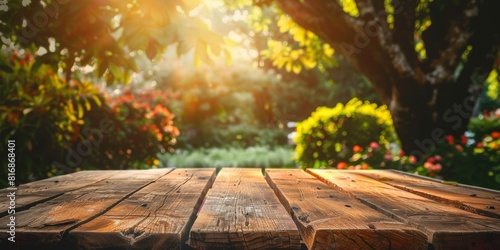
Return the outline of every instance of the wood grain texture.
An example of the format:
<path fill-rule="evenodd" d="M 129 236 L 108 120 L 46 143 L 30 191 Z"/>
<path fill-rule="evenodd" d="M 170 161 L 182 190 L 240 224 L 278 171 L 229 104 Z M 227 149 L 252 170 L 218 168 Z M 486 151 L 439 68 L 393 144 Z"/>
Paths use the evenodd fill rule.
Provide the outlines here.
<path fill-rule="evenodd" d="M 16 194 L 16 210 L 20 211 L 42 202 L 49 200 L 61 195 L 66 192 L 72 191 L 80 188 L 88 186 L 105 179 L 117 172 L 115 171 L 81 171 L 75 173 L 59 176 L 24 184 L 17 187 Z M 6 216 L 9 204 L 7 202 L 2 202 L 0 205 L 0 217 Z M 0 197 L 5 197 L 9 192 L 14 190 L 0 189 Z"/>
<path fill-rule="evenodd" d="M 104 214 L 70 231 L 69 236 L 74 245 L 84 249 L 105 249 L 109 248 L 132 249 L 180 249 L 182 244 L 187 240 L 189 230 L 194 220 L 205 195 L 215 179 L 216 171 L 212 169 L 178 169 L 166 175 L 122 201 Z"/>
<path fill-rule="evenodd" d="M 307 171 L 325 182 L 332 187 L 352 196 L 374 209 L 400 221 L 411 225 L 425 232 L 433 249 L 500 249 L 500 219 L 481 216 L 410 193 L 368 177 L 353 172 L 334 170 L 309 170 Z"/>
<path fill-rule="evenodd" d="M 467 211 L 478 214 L 494 218 L 500 219 L 500 192 L 469 188 L 461 186 L 449 185 L 438 182 L 415 177 L 413 175 L 400 173 L 391 171 L 373 170 L 369 171 L 357 172 L 360 174 L 412 193 Z"/>
<path fill-rule="evenodd" d="M 51 247 L 61 247 L 62 240 L 67 237 L 68 231 L 82 224 L 87 222 L 105 212 L 130 195 L 153 182 L 153 181 L 170 172 L 173 169 L 160 169 L 156 170 L 140 170 L 122 171 L 114 172 L 110 177 L 79 189 L 67 192 L 53 199 L 39 204 L 21 212 L 16 212 L 16 240 L 23 248 L 40 247 L 50 248 Z M 10 216 L 0 217 L 0 247 L 2 250 L 7 241 L 6 225 Z M 101 177 L 95 176 L 96 180 Z"/>
<path fill-rule="evenodd" d="M 225 168 L 220 171 L 212 188 L 207 195 L 203 206 L 192 228 L 190 235 L 190 246 L 202 249 L 300 249 L 300 239 L 297 227 L 266 182 L 260 169 L 235 169 Z"/>
<path fill-rule="evenodd" d="M 418 230 L 377 212 L 353 198 L 330 187 L 316 178 L 300 170 L 266 170 L 266 180 L 275 191 L 282 203 L 292 216 L 299 229 L 302 239 L 310 250 L 317 249 L 427 249 L 427 237 Z"/>

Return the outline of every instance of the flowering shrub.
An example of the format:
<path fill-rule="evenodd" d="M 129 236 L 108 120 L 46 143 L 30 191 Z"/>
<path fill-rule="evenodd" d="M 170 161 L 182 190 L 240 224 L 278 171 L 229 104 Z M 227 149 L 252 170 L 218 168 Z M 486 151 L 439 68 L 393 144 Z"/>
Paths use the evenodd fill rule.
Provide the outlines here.
<path fill-rule="evenodd" d="M 494 131 L 475 141 L 463 136 L 456 138 L 452 136 L 447 136 L 446 142 L 438 145 L 425 159 L 424 163 L 417 167 L 418 173 L 433 176 L 437 174 L 433 169 L 443 168 L 439 173 L 440 178 L 478 186 L 500 189 L 500 150 L 498 150 L 500 143 L 500 131 Z"/>
<path fill-rule="evenodd" d="M 303 167 L 318 167 L 323 166 L 332 167 L 336 166 L 341 162 L 351 162 L 356 163 L 367 162 L 368 164 L 378 162 L 384 157 L 384 150 L 381 148 L 387 148 L 390 142 L 395 140 L 391 115 L 385 106 L 376 107 L 378 105 L 367 102 L 363 102 L 355 98 L 344 105 L 339 103 L 335 108 L 320 107 L 307 119 L 297 124 L 296 151 L 296 159 L 301 163 Z"/>
<path fill-rule="evenodd" d="M 151 99 L 142 102 L 130 92 L 109 98 L 105 104 L 105 97 L 92 83 L 75 81 L 66 82 L 46 64 L 33 69 L 34 57 L 27 51 L 20 55 L 14 53 L 9 57 L 0 53 L 0 82 L 0 141 L 0 152 L 5 152 L 8 139 L 16 141 L 16 183 L 22 183 L 80 169 L 111 169 L 138 168 L 157 165 L 159 162 L 155 155 L 159 152 L 172 151 L 172 147 L 179 132 L 173 124 L 173 116 L 165 106 L 157 102 L 158 98 Z M 2 171 L 6 176 L 7 167 L 5 164 Z M 0 185 L 5 186 L 5 180 L 1 180 Z M 161 92 L 155 96 L 164 98 Z"/>
<path fill-rule="evenodd" d="M 85 123 L 84 116 L 92 106 L 98 107 L 102 105 L 102 100 L 96 88 L 90 83 L 72 81 L 68 83 L 59 77 L 49 66 L 43 65 L 33 70 L 34 56 L 27 50 L 24 54 L 12 53 L 8 58 L 6 54 L 0 54 L 0 64 L 3 68 L 0 72 L 0 137 L 1 141 L 0 152 L 5 152 L 6 140 L 16 140 L 16 182 L 25 182 L 31 179 L 49 177 L 58 171 L 50 166 L 54 160 L 63 158 L 65 154 L 64 149 L 72 146 L 79 138 L 82 127 Z M 8 170 L 6 165 L 3 166 L 3 173 Z M 7 164 L 6 160 L 2 164 Z"/>
<path fill-rule="evenodd" d="M 158 165 L 157 153 L 173 152 L 173 146 L 176 142 L 175 137 L 179 135 L 179 129 L 173 125 L 174 115 L 162 104 L 156 102 L 158 96 L 162 96 L 162 93 L 154 91 L 142 94 L 135 94 L 128 90 L 120 94 L 107 98 L 108 107 L 104 109 L 97 109 L 89 115 L 90 120 L 89 125 L 95 124 L 97 127 L 97 123 L 106 117 L 110 118 L 116 126 L 113 132 L 107 140 L 103 140 L 101 149 L 95 152 L 98 156 L 99 162 L 89 162 L 90 167 L 99 164 L 106 169 L 113 168 L 117 169 L 130 168 L 139 168 L 149 166 Z M 140 98 L 144 95 L 150 96 L 152 98 Z"/>

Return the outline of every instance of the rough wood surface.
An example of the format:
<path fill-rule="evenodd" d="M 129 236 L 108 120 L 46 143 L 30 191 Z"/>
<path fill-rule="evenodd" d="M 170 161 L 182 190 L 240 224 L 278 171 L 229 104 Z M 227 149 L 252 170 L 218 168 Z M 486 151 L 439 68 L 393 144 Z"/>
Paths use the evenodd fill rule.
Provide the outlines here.
<path fill-rule="evenodd" d="M 42 202 L 49 200 L 61 195 L 66 192 L 67 192 L 91 185 L 97 182 L 106 179 L 118 171 L 81 171 L 78 172 L 46 179 L 25 184 L 18 186 L 16 191 L 16 210 L 20 211 Z M 0 205 L 0 217 L 6 216 L 8 208 L 8 203 L 2 202 Z M 0 192 L 0 196 L 3 197 L 12 190 L 2 189 Z"/>
<path fill-rule="evenodd" d="M 380 181 L 403 190 L 453 206 L 470 212 L 494 218 L 500 219 L 500 192 L 491 191 L 476 189 L 455 185 L 449 185 L 434 181 L 414 177 L 413 175 L 400 173 L 391 171 L 374 170 L 372 171 L 357 172 L 360 174 Z"/>
<path fill-rule="evenodd" d="M 135 193 L 102 215 L 70 231 L 69 236 L 72 242 L 80 248 L 89 249 L 119 248 L 124 249 L 180 249 L 182 244 L 187 240 L 189 230 L 194 220 L 205 195 L 215 178 L 217 172 L 213 169 L 178 169 L 164 176 L 153 183 Z"/>
<path fill-rule="evenodd" d="M 44 247 L 48 248 L 53 247 L 60 247 L 61 240 L 67 237 L 67 233 L 72 229 L 93 219 L 111 208 L 121 201 L 140 189 L 150 184 L 157 179 L 173 170 L 171 169 L 161 169 L 159 170 L 143 170 L 121 171 L 115 172 L 110 177 L 79 189 L 67 192 L 53 199 L 39 204 L 21 212 L 16 212 L 16 243 L 23 248 Z M 0 248 L 3 249 L 7 243 L 6 225 L 10 216 L 0 217 Z M 100 179 L 99 175 L 88 176 L 89 179 Z"/>
<path fill-rule="evenodd" d="M 299 229 L 302 239 L 310 250 L 317 249 L 427 249 L 427 237 L 421 232 L 374 210 L 353 198 L 330 187 L 316 178 L 300 170 L 266 170 L 266 177 L 269 184 L 275 191 L 282 203 L 292 216 Z"/>
<path fill-rule="evenodd" d="M 206 249 L 300 249 L 300 239 L 298 230 L 293 221 L 266 182 L 260 169 L 234 169 L 226 168 L 221 170 L 212 188 L 207 195 L 203 206 L 192 228 L 190 236 L 190 246 Z"/>
<path fill-rule="evenodd" d="M 374 209 L 405 223 L 412 225 L 426 233 L 431 244 L 434 249 L 500 249 L 500 220 L 475 214 L 422 197 L 402 190 L 368 177 L 352 172 L 333 170 L 307 170 L 312 174 L 323 180 L 329 185 L 356 198 Z"/>

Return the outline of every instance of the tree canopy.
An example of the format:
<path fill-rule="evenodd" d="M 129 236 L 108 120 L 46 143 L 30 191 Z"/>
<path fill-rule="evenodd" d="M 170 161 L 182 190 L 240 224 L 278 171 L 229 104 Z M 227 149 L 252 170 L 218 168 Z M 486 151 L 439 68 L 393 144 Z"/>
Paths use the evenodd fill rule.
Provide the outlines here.
<path fill-rule="evenodd" d="M 71 76 L 73 66 L 83 67 L 89 65 L 95 66 L 97 76 L 104 76 L 110 84 L 117 81 L 128 82 L 131 71 L 136 71 L 137 67 L 134 60 L 135 53 L 143 53 L 152 60 L 162 53 L 168 45 L 176 44 L 178 56 L 194 49 L 195 55 L 198 61 L 208 61 L 211 55 L 219 55 L 223 49 L 223 38 L 210 30 L 205 22 L 195 15 L 189 14 L 200 4 L 200 0 L 160 1 L 155 0 L 133 1 L 104 1 L 96 0 L 84 1 L 54 0 L 46 1 L 9 1 L 6 8 L 1 12 L 1 24 L 0 29 L 2 42 L 12 48 L 16 46 L 37 51 L 39 55 L 35 68 L 42 64 L 49 64 L 56 68 L 63 68 L 68 80 Z"/>
<path fill-rule="evenodd" d="M 339 53 L 372 83 L 381 101 L 388 106 L 394 120 L 395 127 L 405 151 L 411 154 L 418 154 L 444 139 L 445 135 L 459 135 L 464 132 L 485 80 L 495 68 L 499 68 L 498 56 L 500 44 L 500 16 L 497 12 L 500 6 L 500 2 L 495 0 L 457 1 L 433 0 L 341 0 L 335 1 L 313 0 L 294 1 L 288 0 L 224 0 L 225 7 L 238 8 L 247 12 L 254 36 L 269 37 L 265 47 L 259 47 L 259 59 L 272 61 L 274 66 L 298 73 L 302 70 L 315 68 L 322 71 L 337 64 L 332 53 Z M 199 0 L 160 1 L 156 0 L 130 1 L 92 1 L 46 0 L 41 1 L 10 1 L 0 9 L 0 29 L 2 42 L 8 47 L 30 49 L 39 55 L 33 68 L 45 63 L 64 72 L 67 80 L 71 78 L 73 69 L 90 65 L 94 67 L 97 75 L 102 76 L 109 82 L 127 82 L 131 71 L 137 70 L 133 55 L 142 53 L 152 60 L 168 46 L 175 44 L 178 56 L 194 49 L 196 62 L 209 61 L 211 56 L 227 53 L 225 39 L 213 31 L 207 23 L 195 14 L 206 4 Z M 6 65 L 0 65 L 3 70 L 9 70 Z"/>
<path fill-rule="evenodd" d="M 324 44 L 320 48 L 328 48 L 328 45 L 341 54 L 361 73 L 370 80 L 383 103 L 389 106 L 402 145 L 407 153 L 419 155 L 437 143 L 444 141 L 444 135 L 460 135 L 466 130 L 468 122 L 478 98 L 482 91 L 483 83 L 494 69 L 499 69 L 500 28 L 495 24 L 500 23 L 498 12 L 500 2 L 491 0 L 471 1 L 415 0 L 411 1 L 365 0 L 347 0 L 333 1 L 311 0 L 298 1 L 278 0 L 271 1 L 227 0 L 230 5 L 239 7 L 251 4 L 255 6 L 271 6 L 279 15 L 275 19 L 281 31 L 291 33 L 298 46 L 290 48 L 286 43 L 269 41 L 269 49 L 265 52 L 277 67 L 285 65 L 290 69 L 298 71 L 300 61 L 305 68 L 315 66 L 313 58 L 321 60 L 317 55 L 312 57 L 303 52 L 315 44 Z M 290 57 L 297 59 L 290 65 L 286 60 Z"/>

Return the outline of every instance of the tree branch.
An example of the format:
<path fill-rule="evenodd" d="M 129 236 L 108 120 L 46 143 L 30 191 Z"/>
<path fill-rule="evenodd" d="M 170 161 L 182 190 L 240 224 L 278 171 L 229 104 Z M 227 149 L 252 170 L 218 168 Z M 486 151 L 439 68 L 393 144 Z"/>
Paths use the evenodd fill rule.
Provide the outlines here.
<path fill-rule="evenodd" d="M 429 5 L 430 9 L 431 25 L 422 35 L 425 45 L 427 53 L 427 57 L 424 70 L 427 70 L 426 80 L 432 84 L 438 84 L 442 82 L 447 82 L 451 81 L 455 70 L 459 63 L 462 55 L 466 48 L 472 35 L 471 26 L 471 20 L 478 16 L 478 2 L 460 1 L 444 3 L 440 1 L 434 1 Z M 446 4 L 446 8 L 442 8 L 441 4 Z"/>
<path fill-rule="evenodd" d="M 392 64 L 384 49 L 380 47 L 377 37 L 379 32 L 374 30 L 370 37 L 366 34 L 367 28 L 366 22 L 358 18 L 353 17 L 343 11 L 341 6 L 337 1 L 305 0 L 305 4 L 300 1 L 276 0 L 284 12 L 290 15 L 294 21 L 303 27 L 312 31 L 318 35 L 322 40 L 330 44 L 336 51 L 341 53 L 357 70 L 365 75 L 373 84 L 382 101 L 387 104 L 389 103 L 391 98 L 392 84 L 395 80 L 393 78 L 392 67 L 386 67 Z M 376 24 L 376 20 L 372 20 L 376 29 L 381 29 Z"/>
<path fill-rule="evenodd" d="M 410 66 L 413 70 L 417 65 L 417 55 L 415 51 L 415 41 L 414 37 L 415 23 L 415 16 L 416 8 L 418 4 L 418 0 L 405 0 L 402 7 L 405 11 L 394 15 L 394 22 L 393 41 L 400 47 L 402 52 L 406 58 L 406 60 Z"/>

